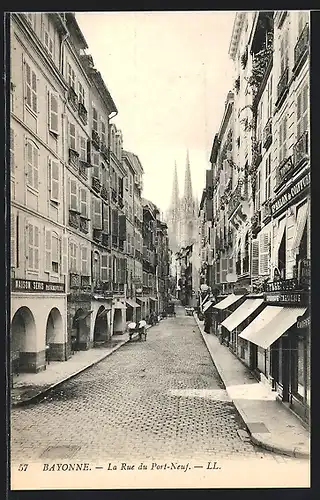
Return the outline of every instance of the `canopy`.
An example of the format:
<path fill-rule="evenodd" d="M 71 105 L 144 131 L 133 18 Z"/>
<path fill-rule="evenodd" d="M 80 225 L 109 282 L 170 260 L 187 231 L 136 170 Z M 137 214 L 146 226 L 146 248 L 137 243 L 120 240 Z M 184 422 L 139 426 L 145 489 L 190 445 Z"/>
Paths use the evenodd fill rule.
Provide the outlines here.
<path fill-rule="evenodd" d="M 93 313 L 93 310 L 89 310 L 91 311 L 84 311 L 80 314 L 74 318 L 74 321 L 77 321 L 86 319 L 89 315 Z"/>
<path fill-rule="evenodd" d="M 135 308 L 139 307 L 141 306 L 134 301 L 135 300 L 130 299 L 126 299 L 126 302 L 130 307 Z"/>
<path fill-rule="evenodd" d="M 228 329 L 231 332 L 236 328 L 255 311 L 258 307 L 262 305 L 265 299 L 246 299 L 244 303 L 239 306 L 230 316 L 221 323 L 221 325 Z"/>
<path fill-rule="evenodd" d="M 114 309 L 126 309 L 126 305 L 124 303 L 117 301 L 119 302 L 115 302 L 114 307 Z"/>
<path fill-rule="evenodd" d="M 148 301 L 147 297 L 136 297 L 136 299 L 143 303 L 147 303 L 147 299 Z"/>
<path fill-rule="evenodd" d="M 265 349 L 266 349 L 285 333 L 292 325 L 296 323 L 298 317 L 304 314 L 307 308 L 296 308 L 273 306 L 267 306 L 244 330 L 239 336 L 239 337 L 249 341 Z"/>
<path fill-rule="evenodd" d="M 292 245 L 292 249 L 297 253 L 299 252 L 299 248 L 305 227 L 307 220 L 308 216 L 309 204 L 310 203 L 306 202 L 299 208 L 297 217 L 296 226 L 296 231 L 293 240 Z"/>
<path fill-rule="evenodd" d="M 216 309 L 223 310 L 234 304 L 241 299 L 244 295 L 240 295 L 230 294 L 224 299 L 218 303 L 213 306 Z"/>
<path fill-rule="evenodd" d="M 208 301 L 206 301 L 205 305 L 203 307 L 203 313 L 207 311 L 215 302 L 213 302 L 210 300 Z"/>
<path fill-rule="evenodd" d="M 106 308 L 100 312 L 97 316 L 99 318 L 105 318 L 103 317 L 107 316 L 108 312 L 112 309 L 110 308 L 106 309 Z"/>
<path fill-rule="evenodd" d="M 153 297 L 149 297 L 150 299 L 151 300 L 155 302 L 157 302 L 157 299 Z"/>

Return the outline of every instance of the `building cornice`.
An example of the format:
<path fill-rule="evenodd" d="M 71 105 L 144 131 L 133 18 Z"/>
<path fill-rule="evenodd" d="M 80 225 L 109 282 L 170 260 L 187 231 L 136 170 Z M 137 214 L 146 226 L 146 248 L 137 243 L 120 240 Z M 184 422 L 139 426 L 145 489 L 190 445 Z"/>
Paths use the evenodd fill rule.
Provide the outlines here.
<path fill-rule="evenodd" d="M 229 49 L 228 53 L 232 60 L 234 60 L 238 47 L 241 33 L 246 13 L 242 12 L 237 12 L 235 16 L 231 38 Z"/>

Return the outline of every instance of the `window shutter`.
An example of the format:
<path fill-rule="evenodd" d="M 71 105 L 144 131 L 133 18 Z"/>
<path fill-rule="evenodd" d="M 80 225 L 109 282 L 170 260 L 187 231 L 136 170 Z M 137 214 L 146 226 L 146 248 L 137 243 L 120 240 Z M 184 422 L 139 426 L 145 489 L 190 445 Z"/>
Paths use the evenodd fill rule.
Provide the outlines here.
<path fill-rule="evenodd" d="M 26 91 L 26 103 L 31 109 L 32 104 L 31 99 L 32 101 L 31 94 L 31 69 L 27 62 L 25 62 L 26 81 Z"/>
<path fill-rule="evenodd" d="M 80 193 L 80 210 L 81 216 L 86 217 L 87 217 L 87 192 L 85 188 L 81 188 Z"/>
<path fill-rule="evenodd" d="M 228 267 L 228 259 L 226 258 L 222 258 L 221 261 L 221 282 L 224 283 L 226 282 L 226 278 Z"/>
<path fill-rule="evenodd" d="M 52 260 L 51 254 L 52 252 L 52 239 L 51 230 L 45 229 L 45 272 L 51 272 Z"/>
<path fill-rule="evenodd" d="M 78 209 L 78 203 L 77 188 L 77 184 L 76 180 L 72 179 L 70 179 L 70 208 L 75 211 L 79 210 Z"/>
<path fill-rule="evenodd" d="M 260 233 L 259 238 L 259 275 L 265 275 L 269 274 L 269 260 L 270 262 L 269 248 L 270 234 L 268 233 Z"/>
<path fill-rule="evenodd" d="M 104 202 L 103 204 L 103 230 L 107 235 L 109 232 L 109 207 Z"/>
<path fill-rule="evenodd" d="M 37 148 L 35 147 L 33 147 L 33 187 L 36 189 L 38 189 L 38 181 L 39 183 L 38 176 L 39 158 L 39 152 Z"/>
<path fill-rule="evenodd" d="M 68 239 L 67 235 L 62 235 L 61 242 L 61 253 L 60 251 L 61 257 L 61 272 L 64 276 L 65 275 L 68 273 Z"/>
<path fill-rule="evenodd" d="M 308 130 L 308 85 L 305 85 L 303 91 L 303 132 L 307 130 Z"/>
<path fill-rule="evenodd" d="M 56 95 L 50 92 L 49 95 L 49 131 L 55 134 L 58 134 L 58 99 Z"/>
<path fill-rule="evenodd" d="M 16 217 L 14 213 L 11 213 L 11 225 L 10 229 L 11 245 L 11 267 L 16 267 L 16 241 L 18 237 L 17 232 L 17 230 Z"/>
<path fill-rule="evenodd" d="M 37 110 L 37 80 L 36 75 L 34 71 L 32 71 L 32 109 L 36 114 Z"/>
<path fill-rule="evenodd" d="M 112 257 L 110 254 L 108 257 L 108 276 L 109 282 L 112 282 L 113 278 L 112 271 Z"/>
<path fill-rule="evenodd" d="M 259 274 L 259 241 L 257 238 L 256 240 L 252 240 L 251 251 L 251 275 L 254 276 L 258 276 Z"/>
<path fill-rule="evenodd" d="M 59 202 L 59 187 L 60 181 L 59 176 L 60 172 L 59 167 L 59 162 L 55 160 L 50 160 L 50 172 L 51 188 L 50 186 L 51 192 L 51 200 L 57 202 Z"/>
<path fill-rule="evenodd" d="M 101 258 L 101 280 L 105 282 L 108 281 L 108 254 L 104 254 Z"/>
<path fill-rule="evenodd" d="M 126 216 L 122 214 L 120 214 L 119 217 L 119 237 L 120 241 L 125 241 L 126 239 Z"/>
<path fill-rule="evenodd" d="M 87 140 L 87 162 L 90 166 L 91 164 L 91 141 L 89 140 Z"/>
<path fill-rule="evenodd" d="M 93 201 L 93 228 L 96 229 L 102 229 L 102 221 L 101 204 L 101 200 L 94 198 Z"/>

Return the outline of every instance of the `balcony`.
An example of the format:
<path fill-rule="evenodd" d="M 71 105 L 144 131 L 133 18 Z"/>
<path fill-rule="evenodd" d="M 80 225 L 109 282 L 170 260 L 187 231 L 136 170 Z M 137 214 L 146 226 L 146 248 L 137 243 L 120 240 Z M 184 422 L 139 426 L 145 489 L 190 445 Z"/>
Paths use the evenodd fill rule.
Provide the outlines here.
<path fill-rule="evenodd" d="M 102 230 L 97 228 L 93 228 L 93 240 L 99 243 L 101 243 L 102 239 Z"/>
<path fill-rule="evenodd" d="M 306 24 L 301 34 L 300 35 L 298 40 L 294 49 L 294 67 L 293 71 L 296 76 L 299 72 L 304 62 L 305 61 L 309 51 L 309 26 L 310 25 Z"/>
<path fill-rule="evenodd" d="M 99 282 L 95 282 L 93 286 L 93 292 L 100 295 L 104 296 L 106 298 L 112 297 L 113 295 L 113 291 L 112 282 L 108 281 L 97 281 Z"/>
<path fill-rule="evenodd" d="M 85 161 L 81 160 L 79 160 L 79 173 L 83 178 L 87 180 L 88 178 L 88 165 Z"/>
<path fill-rule="evenodd" d="M 265 224 L 271 220 L 271 200 L 268 200 L 264 202 L 261 207 L 261 221 Z"/>
<path fill-rule="evenodd" d="M 288 90 L 288 86 L 289 72 L 288 67 L 286 67 L 283 72 L 278 83 L 277 88 L 277 100 L 275 104 L 279 108 L 282 103 L 284 98 Z"/>
<path fill-rule="evenodd" d="M 112 247 L 117 248 L 118 246 L 118 236 L 116 235 L 112 235 Z"/>
<path fill-rule="evenodd" d="M 71 209 L 69 209 L 69 226 L 75 228 L 75 229 L 79 229 L 80 225 L 80 213 L 75 210 Z"/>
<path fill-rule="evenodd" d="M 117 203 L 117 193 L 115 189 L 113 188 L 111 188 L 111 200 L 115 203 Z"/>
<path fill-rule="evenodd" d="M 261 140 L 257 140 L 255 143 L 253 151 L 253 162 L 256 167 L 258 167 L 262 160 L 262 142 Z"/>
<path fill-rule="evenodd" d="M 69 276 L 69 281 L 71 290 L 72 289 L 76 289 L 80 288 L 81 284 L 81 278 L 79 274 L 74 273 L 70 273 Z"/>
<path fill-rule="evenodd" d="M 270 117 L 267 122 L 265 127 L 263 131 L 263 147 L 267 150 L 270 146 L 272 142 L 272 118 Z"/>
<path fill-rule="evenodd" d="M 293 161 L 295 168 L 297 168 L 307 161 L 309 157 L 308 152 L 308 131 L 305 131 L 298 140 L 295 144 L 293 150 Z"/>
<path fill-rule="evenodd" d="M 120 251 L 124 251 L 124 241 L 120 240 L 119 241 L 119 249 Z"/>
<path fill-rule="evenodd" d="M 286 181 L 287 181 L 291 174 L 293 173 L 294 167 L 291 156 L 287 158 L 286 158 L 282 161 L 278 167 L 277 172 L 277 177 L 276 188 L 277 188 L 281 185 Z"/>
<path fill-rule="evenodd" d="M 89 232 L 89 219 L 83 216 L 80 216 L 80 231 L 86 234 Z"/>
<path fill-rule="evenodd" d="M 91 287 L 91 277 L 89 276 L 81 275 L 81 288 L 84 289 L 90 289 Z"/>
<path fill-rule="evenodd" d="M 264 286 L 264 290 L 265 292 L 286 291 L 296 291 L 300 289 L 300 286 L 297 278 L 293 278 L 289 279 L 283 279 L 269 283 L 265 283 Z"/>
<path fill-rule="evenodd" d="M 101 240 L 102 245 L 108 248 L 112 247 L 111 246 L 110 242 L 111 238 L 111 237 L 112 236 L 107 233 L 103 232 L 102 235 L 102 242 Z"/>
<path fill-rule="evenodd" d="M 237 209 L 240 206 L 243 199 L 241 193 L 241 184 L 239 183 L 234 191 L 230 194 L 231 197 L 229 201 L 228 208 L 228 217 L 230 218 L 231 216 Z"/>
<path fill-rule="evenodd" d="M 109 196 L 107 188 L 103 185 L 102 185 L 101 189 L 101 193 L 100 193 L 102 198 L 107 201 L 109 201 Z"/>
<path fill-rule="evenodd" d="M 95 177 L 92 177 L 92 186 L 93 190 L 97 192 L 98 193 L 100 192 L 101 188 L 101 183 L 99 179 Z"/>
<path fill-rule="evenodd" d="M 76 111 L 78 110 L 78 99 L 77 95 L 75 91 L 72 87 L 69 87 L 68 94 L 68 101 L 73 109 Z"/>
<path fill-rule="evenodd" d="M 118 199 L 118 203 L 120 208 L 122 209 L 124 206 L 123 198 L 119 196 Z"/>
<path fill-rule="evenodd" d="M 98 131 L 92 130 L 92 141 L 95 147 L 98 149 L 100 148 L 100 138 L 97 132 Z"/>
<path fill-rule="evenodd" d="M 88 113 L 83 103 L 81 102 L 79 102 L 78 107 L 78 111 L 79 117 L 84 125 L 86 125 L 88 121 Z"/>
<path fill-rule="evenodd" d="M 257 210 L 251 219 L 251 231 L 254 238 L 260 230 L 261 228 L 261 211 L 259 210 Z"/>
<path fill-rule="evenodd" d="M 108 147 L 103 143 L 101 146 L 101 152 L 103 157 L 108 164 L 110 161 L 110 151 Z"/>
<path fill-rule="evenodd" d="M 68 157 L 69 164 L 73 165 L 74 167 L 78 168 L 79 164 L 79 154 L 78 152 L 71 148 L 69 148 L 69 159 Z"/>

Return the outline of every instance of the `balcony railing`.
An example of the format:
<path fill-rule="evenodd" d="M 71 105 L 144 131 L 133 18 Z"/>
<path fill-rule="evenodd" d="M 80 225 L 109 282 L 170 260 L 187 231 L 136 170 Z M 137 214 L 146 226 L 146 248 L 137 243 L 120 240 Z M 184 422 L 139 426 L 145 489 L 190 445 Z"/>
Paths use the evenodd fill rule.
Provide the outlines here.
<path fill-rule="evenodd" d="M 102 295 L 105 297 L 112 297 L 113 293 L 113 289 L 112 282 L 110 281 L 98 281 L 93 284 L 93 292 L 97 294 Z"/>
<path fill-rule="evenodd" d="M 119 249 L 120 251 L 124 251 L 124 241 L 120 240 L 119 241 Z"/>
<path fill-rule="evenodd" d="M 304 56 L 308 53 L 309 43 L 309 27 L 308 23 L 307 23 L 299 37 L 299 38 L 294 49 L 294 62 L 295 70 L 297 71 L 300 64 L 304 58 Z"/>
<path fill-rule="evenodd" d="M 99 149 L 100 147 L 100 138 L 97 132 L 93 128 L 92 131 L 92 141 L 95 146 L 95 147 Z"/>
<path fill-rule="evenodd" d="M 277 187 L 287 180 L 290 175 L 293 171 L 294 167 L 291 156 L 287 158 L 286 158 L 282 161 L 278 167 L 277 174 Z"/>
<path fill-rule="evenodd" d="M 109 196 L 107 188 L 104 186 L 102 186 L 101 189 L 101 196 L 104 200 L 108 201 L 109 200 Z"/>
<path fill-rule="evenodd" d="M 89 276 L 81 275 L 81 288 L 91 288 L 91 277 Z"/>
<path fill-rule="evenodd" d="M 267 220 L 267 219 L 271 218 L 271 200 L 268 200 L 264 202 L 261 207 L 261 221 L 265 223 Z"/>
<path fill-rule="evenodd" d="M 268 149 L 272 142 L 272 118 L 270 117 L 267 122 L 263 132 L 263 147 L 266 149 Z"/>
<path fill-rule="evenodd" d="M 102 239 L 102 229 L 98 228 L 93 228 L 93 239 L 97 242 L 101 243 Z"/>
<path fill-rule="evenodd" d="M 112 235 L 112 246 L 116 248 L 118 247 L 118 237 L 116 235 Z"/>
<path fill-rule="evenodd" d="M 81 160 L 79 160 L 79 173 L 83 178 L 88 179 L 88 165 L 85 161 Z"/>
<path fill-rule="evenodd" d="M 111 197 L 112 201 L 116 203 L 117 201 L 117 194 L 115 189 L 111 188 Z"/>
<path fill-rule="evenodd" d="M 71 148 L 69 148 L 69 164 L 71 164 L 76 167 L 78 167 L 79 163 L 79 153 L 73 149 Z"/>
<path fill-rule="evenodd" d="M 228 217 L 230 217 L 236 210 L 240 205 L 242 200 L 241 191 L 241 184 L 239 183 L 234 191 L 231 193 L 229 202 L 228 207 Z"/>
<path fill-rule="evenodd" d="M 270 283 L 265 283 L 264 286 L 264 291 L 266 292 L 283 291 L 295 291 L 300 289 L 300 286 L 298 281 L 295 277 L 290 279 L 283 279 L 278 281 L 274 281 Z"/>
<path fill-rule="evenodd" d="M 68 94 L 68 101 L 75 111 L 76 110 L 78 109 L 78 99 L 77 95 L 75 91 L 72 87 L 69 87 Z"/>
<path fill-rule="evenodd" d="M 119 196 L 118 199 L 118 203 L 120 208 L 122 209 L 124 206 L 123 198 Z"/>
<path fill-rule="evenodd" d="M 70 226 L 76 229 L 79 229 L 80 225 L 80 214 L 76 210 L 70 209 L 69 210 L 69 226 Z"/>
<path fill-rule="evenodd" d="M 111 245 L 110 244 L 111 237 L 110 236 L 108 233 L 103 232 L 102 235 L 102 245 L 108 248 L 110 248 Z"/>
<path fill-rule="evenodd" d="M 308 131 L 305 131 L 298 140 L 294 146 L 293 151 L 293 158 L 294 166 L 297 168 L 306 160 L 308 159 Z"/>
<path fill-rule="evenodd" d="M 260 231 L 261 227 L 261 211 L 259 210 L 257 210 L 251 219 L 251 230 L 253 235 L 254 235 Z"/>
<path fill-rule="evenodd" d="M 86 217 L 82 216 L 80 216 L 80 231 L 86 234 L 89 232 L 89 221 Z"/>
<path fill-rule="evenodd" d="M 255 143 L 253 153 L 253 162 L 255 166 L 257 166 L 261 163 L 262 159 L 262 142 L 261 140 L 257 140 Z"/>
<path fill-rule="evenodd" d="M 289 72 L 288 68 L 289 67 L 285 68 L 281 76 L 277 86 L 277 103 L 279 103 L 284 95 L 284 94 L 288 87 L 288 82 Z"/>
<path fill-rule="evenodd" d="M 110 151 L 108 147 L 107 148 L 106 144 L 102 143 L 101 147 L 101 151 L 103 158 L 104 156 L 105 161 L 110 162 Z"/>
<path fill-rule="evenodd" d="M 86 125 L 88 120 L 88 113 L 83 103 L 81 102 L 79 102 L 78 107 L 78 113 L 80 118 L 84 125 Z"/>
<path fill-rule="evenodd" d="M 101 187 L 101 183 L 99 179 L 95 177 L 92 177 L 92 187 L 96 192 L 100 192 Z"/>
<path fill-rule="evenodd" d="M 81 284 L 81 278 L 79 274 L 75 273 L 70 273 L 69 276 L 69 280 L 70 288 L 74 289 L 75 288 L 80 288 Z"/>

